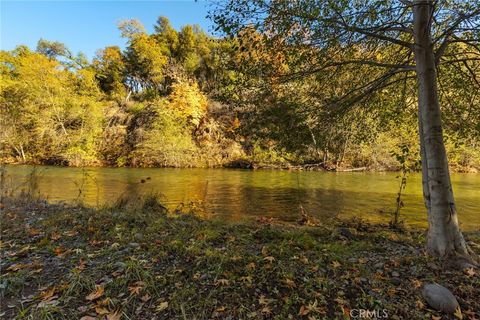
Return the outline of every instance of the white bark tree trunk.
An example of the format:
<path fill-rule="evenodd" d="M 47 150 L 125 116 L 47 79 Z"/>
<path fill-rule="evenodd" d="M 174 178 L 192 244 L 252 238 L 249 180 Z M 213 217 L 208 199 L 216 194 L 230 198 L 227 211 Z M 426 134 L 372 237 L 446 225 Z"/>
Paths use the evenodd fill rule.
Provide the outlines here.
<path fill-rule="evenodd" d="M 419 125 L 422 165 L 423 189 L 425 202 L 428 212 L 428 219 L 429 227 L 427 237 L 427 250 L 434 255 L 444 257 L 456 257 L 470 260 L 470 251 L 459 228 L 445 147 L 443 139 L 441 113 L 438 95 L 436 66 L 431 35 L 431 25 L 434 6 L 434 0 L 413 0 L 414 35 L 415 39 L 414 52 L 416 64 L 418 91 Z"/>

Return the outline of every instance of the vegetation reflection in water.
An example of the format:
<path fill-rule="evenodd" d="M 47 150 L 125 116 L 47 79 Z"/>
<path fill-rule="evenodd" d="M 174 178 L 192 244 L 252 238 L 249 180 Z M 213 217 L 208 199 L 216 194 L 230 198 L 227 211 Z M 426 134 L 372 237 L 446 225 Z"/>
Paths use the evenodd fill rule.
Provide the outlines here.
<path fill-rule="evenodd" d="M 345 217 L 355 216 L 378 222 L 388 222 L 395 207 L 395 199 L 399 183 L 396 173 L 356 173 L 302 172 L 265 170 L 191 169 L 87 168 L 89 169 L 41 166 L 36 168 L 38 191 L 52 201 L 65 201 L 69 202 L 80 200 L 91 206 L 110 204 L 123 195 L 141 195 L 155 193 L 161 194 L 166 205 L 173 209 L 181 203 L 200 202 L 208 212 L 214 213 L 217 218 L 232 220 L 250 219 L 262 216 L 277 218 L 284 221 L 297 221 L 300 216 L 300 205 L 311 215 L 323 220 L 338 215 Z M 476 188 L 480 183 L 480 174 L 453 174 L 452 178 L 458 204 L 460 222 L 463 230 L 478 230 L 480 226 L 480 194 Z M 410 174 L 403 200 L 405 204 L 401 214 L 407 224 L 422 227 L 426 227 L 426 213 L 423 205 L 420 174 Z M 17 190 L 24 189 L 33 166 L 7 166 L 6 182 L 8 186 Z"/>

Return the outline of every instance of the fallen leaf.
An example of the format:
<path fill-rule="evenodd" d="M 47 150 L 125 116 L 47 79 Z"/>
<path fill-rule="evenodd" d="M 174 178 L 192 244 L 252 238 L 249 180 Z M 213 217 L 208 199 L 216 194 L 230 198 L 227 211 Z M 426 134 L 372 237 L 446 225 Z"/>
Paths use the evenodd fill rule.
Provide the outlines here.
<path fill-rule="evenodd" d="M 69 237 L 72 237 L 78 234 L 78 232 L 74 230 L 70 230 L 72 231 L 65 232 L 64 234 Z"/>
<path fill-rule="evenodd" d="M 42 301 L 41 302 L 37 304 L 37 308 L 42 308 L 48 306 L 55 306 L 59 304 L 59 301 L 55 299 L 59 297 L 58 296 L 54 296 L 48 300 Z"/>
<path fill-rule="evenodd" d="M 55 241 L 61 238 L 61 235 L 59 233 L 55 232 L 54 232 L 50 235 L 50 239 L 54 241 Z"/>
<path fill-rule="evenodd" d="M 96 320 L 96 317 L 86 316 L 82 316 L 84 317 L 80 318 L 80 320 Z"/>
<path fill-rule="evenodd" d="M 143 288 L 144 288 L 145 284 L 146 283 L 142 281 L 138 281 L 133 284 L 133 285 L 128 287 L 128 289 L 131 295 L 136 294 L 134 295 L 138 295 Z"/>
<path fill-rule="evenodd" d="M 246 267 L 248 269 L 253 270 L 257 267 L 256 266 L 254 262 L 249 263 Z"/>
<path fill-rule="evenodd" d="M 96 299 L 100 297 L 104 294 L 104 286 L 100 285 L 95 285 L 95 291 L 91 292 L 90 294 L 86 296 L 86 300 L 87 300 L 91 301 Z"/>
<path fill-rule="evenodd" d="M 144 302 L 146 302 L 150 300 L 151 298 L 151 297 L 147 292 L 145 295 L 141 297 L 141 300 Z"/>
<path fill-rule="evenodd" d="M 288 278 L 284 280 L 285 285 L 289 288 L 291 289 L 296 287 L 296 285 L 294 281 L 290 279 L 289 280 Z"/>
<path fill-rule="evenodd" d="M 163 302 L 162 302 L 157 306 L 156 311 L 163 311 L 167 309 L 169 305 L 167 301 Z"/>
<path fill-rule="evenodd" d="M 51 299 L 54 295 L 56 287 L 51 287 L 49 290 L 41 292 L 40 294 L 40 298 L 45 301 Z"/>
<path fill-rule="evenodd" d="M 415 289 L 417 289 L 421 287 L 422 286 L 422 282 L 416 279 L 414 279 L 413 278 L 412 283 Z"/>
<path fill-rule="evenodd" d="M 215 311 L 219 312 L 223 312 L 227 309 L 226 308 L 225 306 L 221 306 L 215 309 L 217 310 Z"/>
<path fill-rule="evenodd" d="M 110 312 L 110 311 L 102 307 L 97 306 L 96 308 L 95 306 L 95 312 L 100 315 L 102 315 L 109 314 Z"/>
<path fill-rule="evenodd" d="M 454 314 L 455 318 L 461 320 L 463 319 L 463 315 L 461 310 L 460 307 L 456 307 L 458 308 L 456 309 Z"/>
<path fill-rule="evenodd" d="M 469 268 L 465 270 L 465 273 L 470 277 L 476 276 L 475 275 L 476 273 L 473 267 L 471 268 Z"/>
<path fill-rule="evenodd" d="M 251 283 L 253 282 L 253 278 L 250 276 L 242 276 L 244 277 L 240 277 L 239 280 L 246 283 Z"/>
<path fill-rule="evenodd" d="M 261 295 L 259 299 L 259 301 L 258 299 L 260 305 L 268 305 L 271 301 L 272 303 L 273 299 L 269 299 L 267 298 L 263 295 Z"/>
<path fill-rule="evenodd" d="M 298 313 L 299 316 L 303 316 L 307 315 L 310 311 L 308 308 L 302 305 L 300 308 L 299 312 Z"/>
<path fill-rule="evenodd" d="M 268 257 L 264 257 L 264 260 L 269 262 L 270 263 L 271 263 L 276 260 L 275 259 L 273 256 L 266 256 Z"/>
<path fill-rule="evenodd" d="M 262 314 L 266 314 L 268 315 L 272 313 L 271 309 L 267 306 L 264 306 L 266 307 L 262 308 L 261 312 Z"/>
<path fill-rule="evenodd" d="M 230 281 L 229 283 L 229 280 L 225 279 L 218 279 L 215 283 L 215 285 L 229 285 Z"/>
<path fill-rule="evenodd" d="M 122 314 L 121 310 L 118 310 L 112 313 L 108 314 L 107 314 L 106 318 L 108 319 L 106 320 L 120 320 L 122 316 Z"/>
<path fill-rule="evenodd" d="M 6 269 L 6 270 L 11 271 L 15 271 L 13 272 L 23 269 L 29 268 L 33 265 L 31 264 L 25 264 L 19 263 L 17 264 L 11 265 L 11 266 Z"/>
<path fill-rule="evenodd" d="M 28 232 L 30 236 L 35 236 L 41 233 L 40 232 L 38 229 L 32 228 L 27 230 L 29 231 Z"/>
<path fill-rule="evenodd" d="M 342 265 L 337 261 L 333 261 L 332 264 L 333 268 L 335 268 L 335 269 L 340 267 Z"/>
<path fill-rule="evenodd" d="M 268 254 L 266 246 L 263 246 L 261 251 L 262 255 L 267 256 Z"/>
<path fill-rule="evenodd" d="M 77 265 L 77 269 L 81 271 L 85 269 L 86 265 L 86 264 L 85 260 L 81 259 L 80 258 L 80 262 L 78 266 Z"/>
<path fill-rule="evenodd" d="M 416 307 L 419 309 L 424 309 L 425 305 L 424 304 L 421 300 L 417 300 L 416 303 Z"/>

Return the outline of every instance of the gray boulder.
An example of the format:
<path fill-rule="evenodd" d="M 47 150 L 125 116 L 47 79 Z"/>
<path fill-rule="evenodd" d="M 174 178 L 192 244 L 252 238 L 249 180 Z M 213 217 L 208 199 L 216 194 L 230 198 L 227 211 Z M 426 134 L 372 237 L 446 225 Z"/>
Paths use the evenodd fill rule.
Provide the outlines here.
<path fill-rule="evenodd" d="M 446 288 L 438 284 L 434 283 L 435 284 L 427 284 L 423 287 L 422 294 L 429 306 L 438 311 L 453 314 L 458 307 L 459 309 L 459 304 L 457 300 L 453 294 Z"/>

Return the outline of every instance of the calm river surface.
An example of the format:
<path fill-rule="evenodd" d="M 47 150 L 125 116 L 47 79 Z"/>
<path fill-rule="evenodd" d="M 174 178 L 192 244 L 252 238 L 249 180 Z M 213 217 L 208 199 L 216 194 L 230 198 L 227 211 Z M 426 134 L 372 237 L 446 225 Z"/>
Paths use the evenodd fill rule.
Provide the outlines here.
<path fill-rule="evenodd" d="M 51 201 L 74 201 L 79 198 L 79 189 L 83 190 L 80 197 L 85 204 L 93 206 L 111 203 L 124 194 L 135 194 L 158 193 L 163 195 L 164 203 L 171 208 L 176 208 L 181 202 L 202 201 L 207 211 L 213 213 L 218 218 L 232 220 L 244 220 L 262 216 L 273 217 L 288 221 L 294 221 L 300 218 L 300 204 L 310 214 L 322 220 L 338 214 L 342 217 L 356 216 L 373 221 L 387 221 L 391 218 L 388 213 L 393 211 L 399 183 L 395 173 L 347 173 L 275 171 L 259 170 L 255 171 L 222 169 L 104 168 L 89 168 L 85 169 L 61 167 L 37 166 L 36 170 L 39 192 Z M 462 230 L 480 230 L 480 174 L 452 174 L 452 179 Z M 426 226 L 426 214 L 421 195 L 421 175 L 412 173 L 408 178 L 404 200 L 405 206 L 402 211 L 402 216 L 409 225 Z M 25 189 L 32 166 L 6 166 L 6 186 L 18 190 Z"/>

